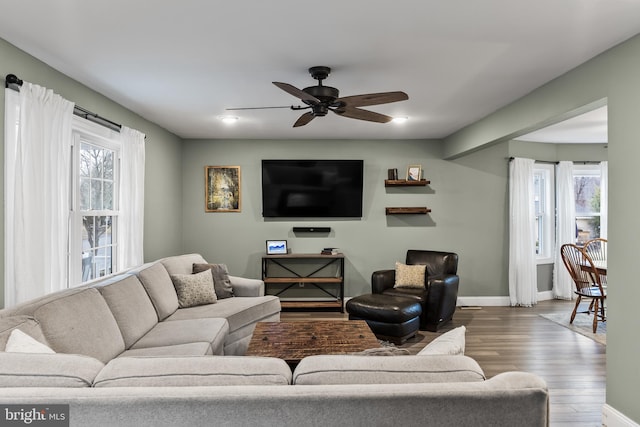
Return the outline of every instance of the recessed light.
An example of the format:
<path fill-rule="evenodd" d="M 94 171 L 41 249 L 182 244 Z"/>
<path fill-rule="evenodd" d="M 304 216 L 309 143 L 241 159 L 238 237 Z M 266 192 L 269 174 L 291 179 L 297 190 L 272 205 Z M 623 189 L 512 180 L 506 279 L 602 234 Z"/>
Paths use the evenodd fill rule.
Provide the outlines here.
<path fill-rule="evenodd" d="M 401 124 L 402 123 L 406 122 L 409 118 L 405 116 L 401 117 L 395 117 L 391 120 L 395 123 Z"/>
<path fill-rule="evenodd" d="M 239 119 L 240 118 L 236 116 L 226 115 L 221 115 L 223 116 L 218 116 L 218 120 L 219 118 L 223 123 L 227 124 L 231 124 L 236 123 Z"/>

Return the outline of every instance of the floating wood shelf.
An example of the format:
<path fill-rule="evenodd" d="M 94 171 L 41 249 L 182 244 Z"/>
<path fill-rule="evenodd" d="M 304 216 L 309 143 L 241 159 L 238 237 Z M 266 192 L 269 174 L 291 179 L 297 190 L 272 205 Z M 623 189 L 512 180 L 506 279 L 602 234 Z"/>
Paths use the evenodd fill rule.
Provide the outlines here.
<path fill-rule="evenodd" d="M 424 207 L 386 207 L 385 210 L 386 215 L 391 215 L 412 214 L 426 214 L 432 211 L 430 208 Z"/>
<path fill-rule="evenodd" d="M 425 186 L 430 183 L 430 181 L 425 179 L 422 179 L 418 181 L 400 180 L 387 180 L 389 179 L 385 180 L 385 187 L 404 186 Z"/>

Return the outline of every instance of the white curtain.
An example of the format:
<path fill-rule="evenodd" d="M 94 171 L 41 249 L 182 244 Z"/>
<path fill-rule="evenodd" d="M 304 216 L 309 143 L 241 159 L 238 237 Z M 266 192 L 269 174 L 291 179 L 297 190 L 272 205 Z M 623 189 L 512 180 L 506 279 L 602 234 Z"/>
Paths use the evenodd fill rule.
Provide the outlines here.
<path fill-rule="evenodd" d="M 514 158 L 510 163 L 510 187 L 509 191 L 510 201 L 509 246 L 509 290 L 510 302 L 512 306 L 531 306 L 537 303 L 537 273 L 535 247 L 535 220 L 533 159 Z"/>
<path fill-rule="evenodd" d="M 556 237 L 554 264 L 553 287 L 553 294 L 556 299 L 572 299 L 573 293 L 573 282 L 562 260 L 560 248 L 564 243 L 574 243 L 576 239 L 575 204 L 573 168 L 573 162 L 567 161 L 561 161 L 556 167 L 556 198 L 557 214 Z"/>
<path fill-rule="evenodd" d="M 145 165 L 145 135 L 139 131 L 123 126 L 121 130 L 122 145 L 120 187 L 120 213 L 118 221 L 118 247 L 117 266 L 119 271 L 144 263 L 143 251 L 144 217 L 144 187 Z"/>
<path fill-rule="evenodd" d="M 68 270 L 70 193 L 71 139 L 71 127 L 74 104 L 49 90 L 24 81 L 19 93 L 6 89 L 5 94 L 5 232 L 5 308 L 19 303 L 66 287 Z"/>
<path fill-rule="evenodd" d="M 600 237 L 607 239 L 608 233 L 608 161 L 604 161 L 600 163 L 601 172 L 600 193 Z"/>

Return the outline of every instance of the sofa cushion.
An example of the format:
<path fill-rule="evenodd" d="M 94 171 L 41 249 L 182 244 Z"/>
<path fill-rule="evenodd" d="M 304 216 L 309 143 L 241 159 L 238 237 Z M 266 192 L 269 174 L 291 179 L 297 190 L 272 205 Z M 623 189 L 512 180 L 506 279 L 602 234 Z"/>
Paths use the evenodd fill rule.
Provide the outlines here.
<path fill-rule="evenodd" d="M 395 280 L 394 288 L 399 288 L 403 287 L 412 288 L 425 288 L 425 279 L 426 265 L 406 265 L 396 261 Z"/>
<path fill-rule="evenodd" d="M 210 270 L 212 274 L 214 283 L 215 292 L 218 298 L 221 299 L 229 298 L 234 296 L 234 294 L 226 264 L 209 264 L 193 263 L 193 273 L 198 273 L 203 271 Z"/>
<path fill-rule="evenodd" d="M 173 274 L 170 276 L 174 285 L 178 299 L 179 308 L 185 308 L 207 304 L 212 304 L 217 301 L 212 274 L 208 271 L 204 271 L 194 274 Z"/>
<path fill-rule="evenodd" d="M 34 312 L 34 316 L 40 323 L 43 332 L 51 348 L 58 353 L 66 353 L 81 354 L 93 357 L 103 362 L 107 362 L 125 350 L 123 338 L 117 323 L 106 302 L 96 289 L 90 288 L 75 294 L 68 295 L 56 300 L 51 301 L 37 308 Z"/>
<path fill-rule="evenodd" d="M 8 340 L 4 352 L 22 353 L 46 353 L 51 354 L 56 353 L 51 348 L 18 329 L 14 329 L 11 333 Z"/>
<path fill-rule="evenodd" d="M 465 334 L 466 330 L 465 326 L 460 326 L 437 337 L 423 348 L 417 355 L 463 355 L 465 350 Z"/>
<path fill-rule="evenodd" d="M 163 264 L 158 262 L 136 272 L 137 277 L 138 276 L 155 308 L 159 320 L 162 321 L 177 310 L 179 305 L 174 286 L 169 274 Z"/>
<path fill-rule="evenodd" d="M 242 357 L 227 356 L 223 357 L 169 357 L 135 358 L 127 357 L 114 359 L 99 373 L 94 382 L 94 387 L 201 386 L 260 385 L 288 385 L 291 381 L 291 370 L 283 360 L 274 358 Z"/>
<path fill-rule="evenodd" d="M 166 346 L 200 342 L 207 342 L 211 344 L 213 354 L 220 355 L 224 354 L 224 342 L 229 330 L 228 321 L 223 318 L 204 318 L 200 319 L 190 319 L 175 321 L 160 322 L 142 338 L 131 347 L 134 349 Z"/>
<path fill-rule="evenodd" d="M 214 304 L 182 309 L 178 310 L 166 320 L 171 321 L 189 319 L 212 318 L 226 318 L 229 324 L 229 330 L 231 333 L 247 325 L 254 323 L 272 315 L 280 312 L 280 301 L 278 297 L 272 295 L 260 297 L 240 297 L 223 299 Z"/>
<path fill-rule="evenodd" d="M 107 303 L 116 320 L 122 334 L 126 349 L 132 345 L 153 327 L 158 321 L 157 314 L 153 305 L 140 281 L 136 276 L 131 275 L 129 276 L 124 276 L 119 280 L 102 285 L 98 283 L 97 288 Z"/>
<path fill-rule="evenodd" d="M 13 330 L 18 329 L 40 342 L 48 346 L 48 343 L 42 332 L 39 322 L 32 316 L 26 315 L 15 315 L 13 316 L 0 318 L 0 349 L 5 349 L 7 341 Z"/>
<path fill-rule="evenodd" d="M 169 274 L 191 274 L 193 271 L 193 264 L 198 263 L 203 264 L 208 262 L 199 254 L 193 253 L 191 254 L 187 254 L 169 257 L 159 260 L 165 267 Z"/>
<path fill-rule="evenodd" d="M 161 356 L 165 357 L 174 356 L 198 356 L 213 355 L 211 343 L 207 342 L 196 342 L 192 343 L 180 344 L 166 346 L 142 348 L 131 349 L 127 350 L 117 357 L 140 357 Z"/>
<path fill-rule="evenodd" d="M 103 368 L 105 364 L 91 357 L 74 354 L 64 354 L 60 353 L 54 354 L 0 353 L 0 387 L 90 387 L 94 379 Z"/>
<path fill-rule="evenodd" d="M 293 374 L 293 383 L 309 385 L 328 384 L 387 384 L 420 383 L 473 382 L 485 380 L 484 373 L 476 361 L 466 356 L 403 356 L 399 357 L 377 356 L 333 355 L 308 356 L 300 361 Z"/>

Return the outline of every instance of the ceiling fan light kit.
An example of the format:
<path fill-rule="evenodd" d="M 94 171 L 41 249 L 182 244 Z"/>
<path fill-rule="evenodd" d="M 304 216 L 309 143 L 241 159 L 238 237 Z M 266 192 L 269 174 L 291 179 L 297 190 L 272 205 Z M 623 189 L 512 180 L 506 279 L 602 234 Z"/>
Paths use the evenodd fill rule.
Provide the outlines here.
<path fill-rule="evenodd" d="M 325 66 L 315 66 L 308 69 L 314 79 L 318 80 L 318 85 L 300 89 L 287 83 L 279 82 L 272 82 L 277 87 L 302 101 L 307 106 L 290 106 L 291 110 L 311 110 L 301 115 L 292 127 L 299 127 L 307 124 L 316 117 L 322 117 L 327 115 L 329 111 L 343 117 L 379 123 L 387 123 L 395 119 L 390 116 L 359 108 L 359 107 L 377 105 L 407 100 L 409 95 L 401 91 L 365 94 L 339 98 L 339 89 L 323 85 L 322 81 L 327 78 L 330 73 L 331 69 Z M 278 108 L 283 107 L 251 107 L 245 109 Z M 233 108 L 227 110 L 237 110 L 246 108 Z"/>
<path fill-rule="evenodd" d="M 240 118 L 236 116 L 226 115 L 221 115 L 223 116 L 218 116 L 218 119 L 222 121 L 223 123 L 228 124 L 232 124 L 236 123 L 239 119 Z"/>

